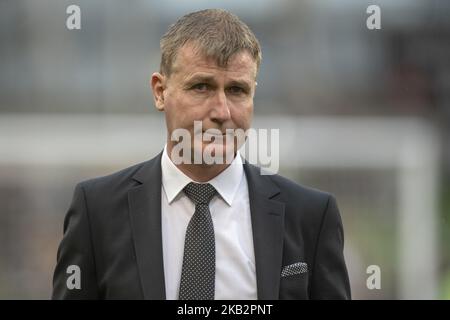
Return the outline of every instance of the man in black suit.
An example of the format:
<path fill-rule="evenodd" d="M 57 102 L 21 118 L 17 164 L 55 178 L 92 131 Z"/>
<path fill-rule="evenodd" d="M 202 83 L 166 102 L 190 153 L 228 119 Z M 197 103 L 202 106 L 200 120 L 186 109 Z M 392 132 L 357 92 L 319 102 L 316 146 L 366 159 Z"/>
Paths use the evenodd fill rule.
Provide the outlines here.
<path fill-rule="evenodd" d="M 104 177 L 82 182 L 76 186 L 73 200 L 64 222 L 64 236 L 58 251 L 53 283 L 53 298 L 58 299 L 350 299 L 350 288 L 343 252 L 343 227 L 335 199 L 330 194 L 304 187 L 278 175 L 262 175 L 259 168 L 244 162 L 238 152 L 240 146 L 235 136 L 226 139 L 233 130 L 248 130 L 251 125 L 256 78 L 261 58 L 259 43 L 249 28 L 235 16 L 223 10 L 210 9 L 188 14 L 171 26 L 161 41 L 162 58 L 160 71 L 152 75 L 151 82 L 156 108 L 165 113 L 167 128 L 167 143 L 163 151 L 153 159 Z M 231 161 L 206 162 L 202 157 L 207 154 L 221 156 L 232 154 Z M 175 138 L 180 131 L 189 134 L 188 148 L 177 149 L 181 142 Z M 196 143 L 199 134 L 204 138 Z"/>

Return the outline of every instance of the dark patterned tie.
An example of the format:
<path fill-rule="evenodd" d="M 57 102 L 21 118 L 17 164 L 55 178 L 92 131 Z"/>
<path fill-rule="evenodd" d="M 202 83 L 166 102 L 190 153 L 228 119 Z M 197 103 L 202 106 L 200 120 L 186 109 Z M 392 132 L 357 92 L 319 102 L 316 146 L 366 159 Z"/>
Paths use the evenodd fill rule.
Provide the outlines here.
<path fill-rule="evenodd" d="M 195 203 L 195 211 L 187 227 L 185 239 L 184 253 L 179 295 L 179 300 L 213 300 L 215 288 L 215 244 L 214 227 L 209 208 L 209 202 L 217 192 L 213 186 L 209 184 L 202 184 L 190 182 L 183 190 L 188 197 Z"/>

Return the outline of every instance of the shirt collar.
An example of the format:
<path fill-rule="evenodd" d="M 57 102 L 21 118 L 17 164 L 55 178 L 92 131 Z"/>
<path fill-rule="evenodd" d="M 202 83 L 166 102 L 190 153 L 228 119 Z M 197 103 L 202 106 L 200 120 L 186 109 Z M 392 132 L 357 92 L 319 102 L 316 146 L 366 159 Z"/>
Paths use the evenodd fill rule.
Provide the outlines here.
<path fill-rule="evenodd" d="M 242 160 L 239 151 L 236 156 L 228 167 L 218 175 L 209 181 L 207 182 L 215 187 L 216 190 L 229 206 L 231 206 L 235 195 L 241 182 L 242 177 L 244 173 Z M 161 159 L 162 179 L 163 186 L 169 204 L 174 200 L 187 184 L 194 181 L 186 175 L 172 162 L 167 153 L 167 144 L 164 148 L 163 154 Z"/>

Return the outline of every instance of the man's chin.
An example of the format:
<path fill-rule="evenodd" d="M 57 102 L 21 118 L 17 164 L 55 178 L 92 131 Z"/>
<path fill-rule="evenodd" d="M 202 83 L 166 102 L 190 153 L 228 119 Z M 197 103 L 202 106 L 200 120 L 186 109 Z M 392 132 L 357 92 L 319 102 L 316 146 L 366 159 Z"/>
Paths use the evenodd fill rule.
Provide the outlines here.
<path fill-rule="evenodd" d="M 227 144 L 218 142 L 203 142 L 201 150 L 193 150 L 193 154 L 197 154 L 197 160 L 201 156 L 203 164 L 222 164 L 230 162 L 233 160 L 236 153 L 235 147 L 231 144 Z"/>

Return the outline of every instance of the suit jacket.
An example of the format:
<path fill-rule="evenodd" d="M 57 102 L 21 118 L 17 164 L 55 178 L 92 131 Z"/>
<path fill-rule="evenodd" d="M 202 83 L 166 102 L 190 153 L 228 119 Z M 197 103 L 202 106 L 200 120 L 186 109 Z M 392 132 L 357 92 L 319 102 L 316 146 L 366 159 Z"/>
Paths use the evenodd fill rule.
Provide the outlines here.
<path fill-rule="evenodd" d="M 162 244 L 161 217 L 161 152 L 157 157 L 108 176 L 85 181 L 76 186 L 73 199 L 64 221 L 64 235 L 59 247 L 53 281 L 53 299 L 165 299 L 165 289 Z M 258 167 L 245 163 L 244 168 L 248 184 L 256 268 L 257 290 L 258 299 L 350 299 L 350 287 L 343 252 L 344 237 L 341 219 L 334 197 L 324 192 L 304 187 L 278 175 L 261 175 Z M 72 265 L 78 266 L 80 271 L 81 289 L 69 289 L 67 283 L 72 274 L 68 267 Z"/>

